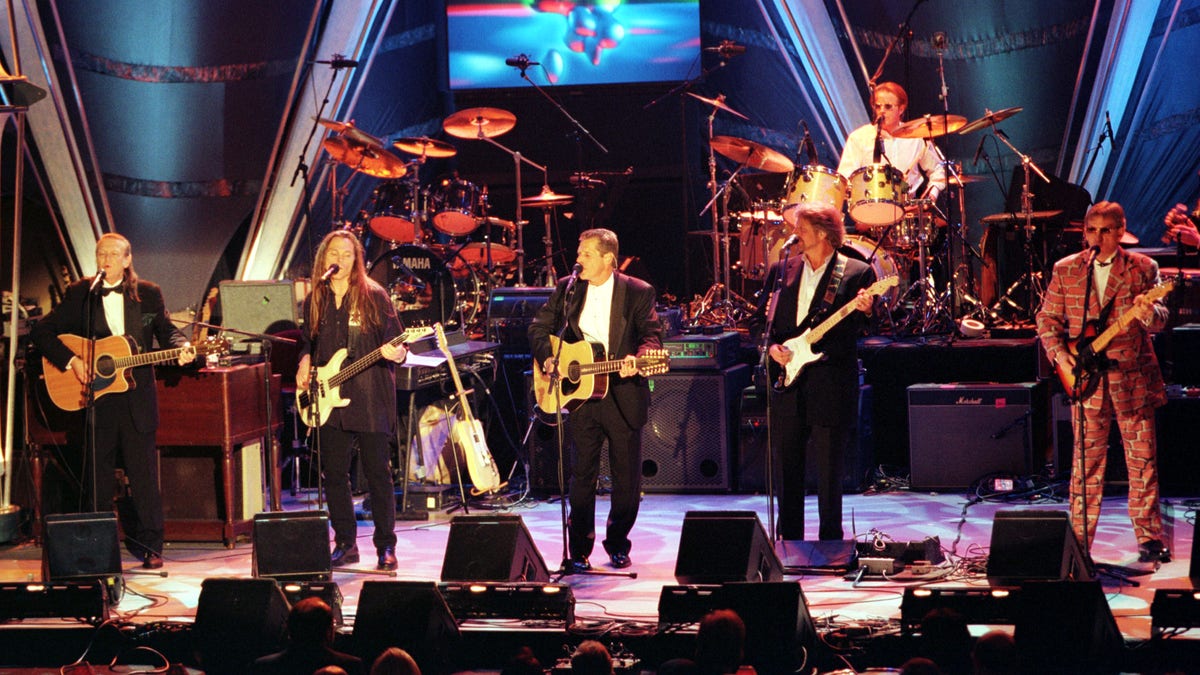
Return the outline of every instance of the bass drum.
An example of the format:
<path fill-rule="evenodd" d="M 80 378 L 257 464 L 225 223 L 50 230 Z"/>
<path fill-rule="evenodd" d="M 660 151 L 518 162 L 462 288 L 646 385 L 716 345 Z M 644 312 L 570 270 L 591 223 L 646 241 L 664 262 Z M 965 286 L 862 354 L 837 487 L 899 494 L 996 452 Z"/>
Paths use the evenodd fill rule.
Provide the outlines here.
<path fill-rule="evenodd" d="M 414 245 L 403 245 L 386 251 L 372 262 L 368 274 L 386 290 L 404 326 L 427 326 L 439 322 L 450 328 L 456 328 L 472 322 L 478 309 L 479 282 L 476 276 L 469 268 L 458 278 L 437 254 L 425 247 Z"/>
<path fill-rule="evenodd" d="M 895 310 L 907 287 L 907 277 L 901 275 L 899 268 L 894 258 L 881 246 L 877 246 L 876 242 L 868 238 L 857 235 L 846 235 L 843 245 L 842 250 L 848 256 L 869 263 L 874 271 L 877 280 L 892 275 L 896 275 L 899 283 L 882 294 L 879 299 L 891 310 Z"/>

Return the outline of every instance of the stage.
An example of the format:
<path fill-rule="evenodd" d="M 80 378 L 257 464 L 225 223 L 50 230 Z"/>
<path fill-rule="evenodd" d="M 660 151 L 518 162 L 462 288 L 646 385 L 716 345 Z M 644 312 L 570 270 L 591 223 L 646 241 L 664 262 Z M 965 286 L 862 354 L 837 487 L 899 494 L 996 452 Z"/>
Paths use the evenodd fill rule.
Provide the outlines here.
<path fill-rule="evenodd" d="M 899 626 L 901 600 L 906 587 L 922 585 L 986 588 L 989 582 L 983 574 L 995 513 L 1000 510 L 1065 509 L 1061 485 L 1044 490 L 1051 498 L 1037 501 L 1016 497 L 976 500 L 974 495 L 904 491 L 847 495 L 845 503 L 846 536 L 853 529 L 860 541 L 913 542 L 936 536 L 948 561 L 932 573 L 906 582 L 867 578 L 857 583 L 828 573 L 788 574 L 785 579 L 799 581 L 815 628 L 833 647 L 823 657 L 859 667 L 898 666 L 905 649 Z M 650 667 L 671 656 L 687 654 L 691 647 L 688 630 L 665 636 L 658 631 L 658 603 L 663 587 L 677 584 L 674 572 L 684 514 L 690 511 L 752 511 L 767 525 L 767 498 L 757 494 L 645 494 L 633 539 L 631 578 L 620 576 L 568 576 L 561 579 L 575 595 L 575 622 L 570 631 L 509 621 L 485 627 L 464 623 L 459 669 L 498 670 L 517 644 L 532 645 L 546 667 L 563 654 L 563 647 L 589 637 L 622 645 Z M 1151 641 L 1151 602 L 1156 589 L 1190 589 L 1189 569 L 1196 501 L 1179 498 L 1164 501 L 1165 540 L 1174 559 L 1158 568 L 1136 562 L 1136 547 L 1122 497 L 1116 490 L 1105 502 L 1093 554 L 1095 562 L 1125 566 L 1147 574 L 1135 577 L 1138 587 L 1103 577 L 1104 595 L 1127 645 L 1128 664 L 1142 664 L 1190 640 Z M 176 659 L 186 659 L 187 645 L 179 636 L 196 617 L 203 580 L 215 577 L 251 578 L 253 545 L 243 537 L 232 550 L 217 543 L 168 542 L 163 575 L 143 573 L 126 553 L 126 595 L 112 611 L 114 620 L 133 625 L 121 631 L 127 642 L 140 628 Z M 360 521 L 359 542 L 365 574 L 339 570 L 332 575 L 343 597 L 344 633 L 352 633 L 364 581 L 388 580 L 440 581 L 452 515 L 438 510 L 426 521 L 397 522 L 399 570 L 394 578 L 374 572 L 370 523 Z M 37 619 L 0 626 L 0 664 L 18 666 L 54 666 L 78 658 L 93 631 L 66 619 Z M 562 558 L 561 504 L 518 498 L 507 509 L 472 507 L 471 515 L 519 514 L 552 573 Z M 0 582 L 39 581 L 41 548 L 32 542 L 0 548 Z M 314 493 L 303 491 L 294 498 L 285 494 L 286 511 L 316 509 Z M 592 561 L 597 570 L 610 570 L 599 545 Z M 608 500 L 602 496 L 597 507 L 601 533 Z M 111 647 L 111 637 L 97 640 L 92 656 Z M 815 502 L 810 505 L 808 531 L 816 532 Z M 844 645 L 830 636 L 863 635 Z M 783 565 L 796 564 L 785 555 Z"/>

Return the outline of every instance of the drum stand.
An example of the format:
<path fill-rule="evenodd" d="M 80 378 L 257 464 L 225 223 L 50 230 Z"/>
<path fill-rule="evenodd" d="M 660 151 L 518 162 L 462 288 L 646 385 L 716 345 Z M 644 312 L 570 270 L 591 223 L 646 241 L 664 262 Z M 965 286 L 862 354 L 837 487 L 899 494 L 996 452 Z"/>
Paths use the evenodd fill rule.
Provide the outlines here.
<path fill-rule="evenodd" d="M 1050 182 L 1046 175 L 1032 160 L 1029 156 L 1022 153 L 1011 143 L 1005 133 L 996 128 L 992 122 L 994 136 L 998 138 L 1016 154 L 1021 161 L 1024 177 L 1022 188 L 1022 209 L 1017 218 L 1024 220 L 1023 252 L 1026 269 L 1023 275 L 1008 288 L 992 307 L 993 313 L 1008 305 L 1022 314 L 1023 319 L 1030 321 L 1045 290 L 1042 270 L 1035 259 L 1033 237 L 1036 227 L 1033 222 L 1032 194 L 1030 190 L 1032 170 L 1046 183 Z M 1014 296 L 1023 286 L 1026 291 L 1025 296 L 1026 302 L 1023 307 L 1014 300 Z M 1046 257 L 1046 242 L 1043 236 L 1042 262 Z"/>
<path fill-rule="evenodd" d="M 753 306 L 740 296 L 736 296 L 737 305 L 733 304 L 735 296 L 731 287 L 730 249 L 728 205 L 730 197 L 729 189 L 743 168 L 748 165 L 744 162 L 719 186 L 717 181 L 715 152 L 712 145 L 714 118 L 719 108 L 713 107 L 707 119 L 708 140 L 708 157 L 710 200 L 700 212 L 701 216 L 710 211 L 712 227 L 711 236 L 713 256 L 713 283 L 703 297 L 693 319 L 697 324 L 733 326 L 748 307 L 752 314 Z"/>

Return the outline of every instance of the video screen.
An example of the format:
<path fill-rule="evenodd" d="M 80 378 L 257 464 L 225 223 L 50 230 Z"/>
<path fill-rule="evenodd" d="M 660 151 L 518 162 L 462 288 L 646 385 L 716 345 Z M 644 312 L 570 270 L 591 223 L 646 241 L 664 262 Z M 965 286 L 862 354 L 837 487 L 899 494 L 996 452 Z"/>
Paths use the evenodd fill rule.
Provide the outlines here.
<path fill-rule="evenodd" d="M 658 1 L 604 0 L 517 0 L 499 1 L 477 0 L 447 0 L 447 34 L 449 85 L 452 90 L 527 86 L 520 76 L 521 55 L 528 57 L 527 76 L 538 85 L 591 85 L 686 80 L 699 65 L 699 0 Z"/>

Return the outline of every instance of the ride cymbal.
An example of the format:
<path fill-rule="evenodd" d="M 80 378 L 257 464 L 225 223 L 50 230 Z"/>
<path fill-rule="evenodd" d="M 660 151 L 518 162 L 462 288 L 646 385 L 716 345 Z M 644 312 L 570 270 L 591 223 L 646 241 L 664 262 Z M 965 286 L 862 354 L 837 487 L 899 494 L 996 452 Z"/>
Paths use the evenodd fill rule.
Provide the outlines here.
<path fill-rule="evenodd" d="M 1014 222 L 1018 223 L 1026 221 L 1026 214 L 1019 212 L 1004 212 L 981 217 L 981 223 L 986 224 L 992 224 Z M 1030 221 L 1039 221 L 1050 220 L 1059 216 L 1063 213 L 1063 210 L 1048 210 L 1044 211 L 1034 211 L 1029 214 Z"/>
<path fill-rule="evenodd" d="M 988 110 L 986 114 L 982 117 L 969 123 L 958 130 L 959 135 L 964 135 L 994 124 L 1009 118 L 1021 112 L 1024 107 L 1011 107 L 999 111 L 993 112 Z"/>
<path fill-rule="evenodd" d="M 319 118 L 318 123 L 334 132 L 340 134 L 353 143 L 383 150 L 384 146 L 382 140 L 357 128 L 352 121 L 348 122 L 341 122 L 324 118 Z"/>
<path fill-rule="evenodd" d="M 490 138 L 499 136 L 511 130 L 516 125 L 516 118 L 514 114 L 508 111 L 496 108 L 478 107 L 460 111 L 449 116 L 443 122 L 443 129 L 449 134 L 456 137 L 467 139 L 474 139 L 482 137 Z"/>
<path fill-rule="evenodd" d="M 764 145 L 752 141 L 730 136 L 715 136 L 709 141 L 714 151 L 734 161 L 744 164 L 749 168 L 757 169 L 770 173 L 785 173 L 794 170 L 794 163 L 782 154 Z"/>
<path fill-rule="evenodd" d="M 407 137 L 393 141 L 392 146 L 399 150 L 410 154 L 433 158 L 445 158 L 457 155 L 457 150 L 452 144 L 425 137 Z"/>
<path fill-rule="evenodd" d="M 376 148 L 352 142 L 344 136 L 330 136 L 323 141 L 322 145 L 333 159 L 359 172 L 379 178 L 388 179 L 402 178 L 407 172 L 406 164 L 399 158 L 381 147 Z"/>
<path fill-rule="evenodd" d="M 707 98 L 691 92 L 687 92 L 687 95 L 715 108 L 732 114 L 745 120 L 749 120 L 748 116 L 741 113 L 726 104 L 724 95 L 719 95 L 714 99 Z"/>
<path fill-rule="evenodd" d="M 904 123 L 891 132 L 892 136 L 900 138 L 935 138 L 951 133 L 963 127 L 967 121 L 965 117 L 956 115 L 927 115 Z"/>
<path fill-rule="evenodd" d="M 544 186 L 541 192 L 537 195 L 533 197 L 525 197 L 521 199 L 521 206 L 545 207 L 558 206 L 569 204 L 573 201 L 573 196 L 554 193 L 548 186 Z"/>

